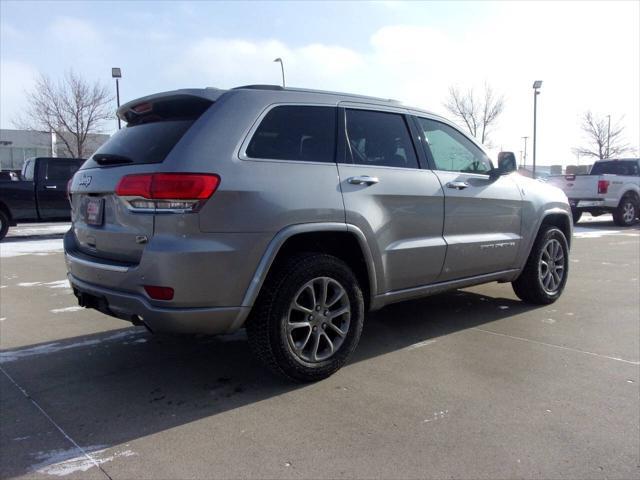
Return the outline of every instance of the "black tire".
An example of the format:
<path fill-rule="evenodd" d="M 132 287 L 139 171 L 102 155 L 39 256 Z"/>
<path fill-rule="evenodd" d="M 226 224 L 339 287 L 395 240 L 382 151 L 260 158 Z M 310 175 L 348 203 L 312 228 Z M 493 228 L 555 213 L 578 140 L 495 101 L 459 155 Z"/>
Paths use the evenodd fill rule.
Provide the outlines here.
<path fill-rule="evenodd" d="M 625 195 L 621 200 L 619 205 L 613 213 L 613 219 L 615 224 L 619 226 L 630 226 L 635 223 L 639 213 L 639 207 L 637 199 L 629 195 Z"/>
<path fill-rule="evenodd" d="M 304 253 L 295 255 L 287 259 L 270 272 L 250 315 L 246 327 L 250 346 L 255 356 L 272 371 L 290 380 L 298 382 L 311 382 L 323 379 L 331 375 L 344 365 L 358 344 L 363 327 L 364 315 L 364 304 L 362 291 L 354 274 L 344 261 L 330 255 L 318 253 Z M 290 311 L 291 304 L 304 286 L 313 280 L 321 277 L 336 280 L 346 293 L 351 311 L 348 322 L 348 329 L 335 353 L 323 361 L 309 362 L 300 357 L 294 352 L 285 327 Z"/>
<path fill-rule="evenodd" d="M 525 266 L 519 277 L 512 284 L 515 293 L 522 301 L 533 304 L 544 305 L 553 303 L 561 296 L 567 281 L 569 270 L 569 250 L 566 238 L 562 231 L 555 227 L 543 225 L 537 237 Z M 552 240 L 556 240 L 560 245 L 564 260 L 564 268 L 562 277 L 559 282 L 558 287 L 550 291 L 545 286 L 541 277 L 541 262 L 545 249 Z"/>
<path fill-rule="evenodd" d="M 574 225 L 578 223 L 582 216 L 583 212 L 581 211 L 576 209 L 572 209 L 572 216 Z"/>
<path fill-rule="evenodd" d="M 9 219 L 7 215 L 4 211 L 0 210 L 0 241 L 4 239 L 8 231 L 9 227 Z"/>

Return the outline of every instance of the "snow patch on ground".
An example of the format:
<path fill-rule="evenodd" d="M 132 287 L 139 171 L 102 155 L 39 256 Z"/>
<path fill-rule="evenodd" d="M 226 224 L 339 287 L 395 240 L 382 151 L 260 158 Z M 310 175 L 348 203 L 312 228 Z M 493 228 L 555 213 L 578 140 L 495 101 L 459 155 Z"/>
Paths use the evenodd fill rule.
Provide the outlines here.
<path fill-rule="evenodd" d="M 56 289 L 63 288 L 70 289 L 71 285 L 67 279 L 55 281 L 49 282 L 26 282 L 18 283 L 18 287 L 25 287 L 44 286 L 48 288 L 52 288 Z"/>
<path fill-rule="evenodd" d="M 31 468 L 38 473 L 47 475 L 62 476 L 66 476 L 75 473 L 88 471 L 90 469 L 111 461 L 117 458 L 134 456 L 138 454 L 130 450 L 110 451 L 103 445 L 86 448 L 87 455 L 82 454 L 76 447 L 68 450 L 61 449 L 44 452 L 38 452 L 35 456 L 39 463 Z"/>
<path fill-rule="evenodd" d="M 574 228 L 574 238 L 601 238 L 611 236 L 617 236 L 636 237 L 640 236 L 640 232 L 636 230 L 596 230 L 591 228 L 579 227 Z"/>
<path fill-rule="evenodd" d="M 0 352 L 0 364 L 13 362 L 23 358 L 39 355 L 46 355 L 63 351 L 77 348 L 95 346 L 101 343 L 123 339 L 144 333 L 143 329 L 133 329 L 115 333 L 104 337 L 89 339 L 71 343 L 55 342 L 35 346 L 31 347 L 8 350 Z"/>
<path fill-rule="evenodd" d="M 34 240 L 22 241 L 6 242 L 0 243 L 0 258 L 8 258 L 27 255 L 48 255 L 64 251 L 63 250 L 63 239 L 49 239 L 45 240 Z"/>
<path fill-rule="evenodd" d="M 73 312 L 77 311 L 84 310 L 84 307 L 76 306 L 70 306 L 72 307 L 68 307 L 55 309 L 50 310 L 50 312 L 55 314 L 60 313 Z"/>
<path fill-rule="evenodd" d="M 52 224 L 22 224 L 10 229 L 7 238 L 15 237 L 31 236 L 42 235 L 58 235 L 66 233 L 71 227 L 71 223 L 56 223 Z"/>

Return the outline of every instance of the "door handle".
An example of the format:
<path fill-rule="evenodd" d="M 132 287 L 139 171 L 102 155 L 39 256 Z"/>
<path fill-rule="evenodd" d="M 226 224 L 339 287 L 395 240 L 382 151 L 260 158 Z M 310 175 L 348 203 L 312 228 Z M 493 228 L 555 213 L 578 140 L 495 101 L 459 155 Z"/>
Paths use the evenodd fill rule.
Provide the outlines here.
<path fill-rule="evenodd" d="M 45 186 L 45 188 L 46 189 L 50 190 L 57 189 L 57 186 L 55 185 L 49 185 Z"/>
<path fill-rule="evenodd" d="M 356 185 L 368 185 L 368 186 L 379 183 L 379 178 L 377 177 L 373 177 L 365 175 L 361 176 L 357 176 L 348 178 L 348 183 Z"/>
<path fill-rule="evenodd" d="M 462 190 L 470 186 L 467 182 L 461 181 L 453 181 L 455 182 L 450 182 L 446 183 L 446 187 L 452 189 Z"/>

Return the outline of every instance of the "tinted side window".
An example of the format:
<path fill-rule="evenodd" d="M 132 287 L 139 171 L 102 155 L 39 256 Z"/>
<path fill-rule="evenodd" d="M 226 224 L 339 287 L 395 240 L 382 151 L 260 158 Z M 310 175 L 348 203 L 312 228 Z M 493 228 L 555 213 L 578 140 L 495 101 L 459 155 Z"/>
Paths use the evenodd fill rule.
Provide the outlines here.
<path fill-rule="evenodd" d="M 383 166 L 407 168 L 419 168 L 411 137 L 403 115 L 392 113 L 362 110 L 356 110 L 346 109 L 347 147 L 347 156 L 353 163 L 374 166 Z"/>
<path fill-rule="evenodd" d="M 612 161 L 600 161 L 594 164 L 591 171 L 591 175 L 614 174 L 626 176 L 635 176 L 640 175 L 638 167 L 638 162 L 634 161 L 623 161 L 616 160 Z"/>
<path fill-rule="evenodd" d="M 335 157 L 336 133 L 336 108 L 319 106 L 278 106 L 269 111 L 260 124 L 247 147 L 246 155 L 251 158 L 286 160 L 296 160 L 318 162 L 334 162 Z"/>
<path fill-rule="evenodd" d="M 78 162 L 71 162 L 63 160 L 50 160 L 46 161 L 45 178 L 46 180 L 56 182 L 64 182 L 69 180 L 78 169 L 79 167 Z"/>
<path fill-rule="evenodd" d="M 457 130 L 443 123 L 418 117 L 419 124 L 434 160 L 437 170 L 451 171 L 467 173 L 486 173 L 493 168 L 490 160 L 477 146 Z"/>

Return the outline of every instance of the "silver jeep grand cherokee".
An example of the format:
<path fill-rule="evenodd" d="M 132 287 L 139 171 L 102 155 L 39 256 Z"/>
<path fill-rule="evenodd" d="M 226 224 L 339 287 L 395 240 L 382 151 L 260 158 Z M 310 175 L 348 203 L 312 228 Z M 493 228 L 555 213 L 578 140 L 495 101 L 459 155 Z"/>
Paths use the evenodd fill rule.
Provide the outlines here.
<path fill-rule="evenodd" d="M 149 328 L 153 332 L 230 333 L 245 326 L 253 352 L 273 370 L 297 382 L 323 379 L 344 365 L 359 341 L 365 313 L 395 302 L 492 281 L 511 282 L 521 300 L 538 304 L 550 304 L 560 296 L 567 280 L 569 247 L 572 231 L 571 212 L 565 195 L 557 188 L 513 174 L 515 159 L 508 154 L 496 169 L 481 146 L 443 118 L 387 100 L 344 94 L 267 86 L 249 86 L 230 89 L 186 89 L 152 95 L 124 104 L 117 113 L 127 126 L 115 134 L 77 171 L 70 186 L 73 224 L 64 241 L 69 280 L 80 304 Z"/>

